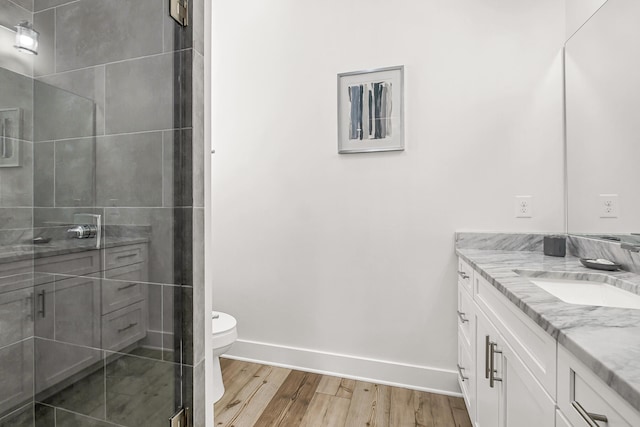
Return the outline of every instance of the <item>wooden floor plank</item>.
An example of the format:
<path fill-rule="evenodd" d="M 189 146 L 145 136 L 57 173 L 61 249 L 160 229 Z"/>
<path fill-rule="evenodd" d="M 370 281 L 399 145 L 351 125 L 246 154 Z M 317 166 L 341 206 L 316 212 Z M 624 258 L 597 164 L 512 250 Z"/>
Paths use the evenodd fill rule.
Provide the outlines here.
<path fill-rule="evenodd" d="M 328 395 L 323 393 L 316 392 L 313 397 L 299 427 L 316 427 L 320 426 L 327 427 L 344 427 L 350 403 L 350 399 Z"/>
<path fill-rule="evenodd" d="M 434 415 L 432 412 L 432 394 L 418 391 L 414 391 L 413 394 L 414 405 L 415 415 L 415 425 L 423 427 L 435 427 Z"/>
<path fill-rule="evenodd" d="M 223 374 L 223 381 L 225 385 L 225 392 L 221 399 L 215 404 L 214 409 L 218 408 L 220 413 L 236 406 L 239 402 L 237 400 L 237 396 L 245 386 L 254 376 L 263 365 L 256 364 L 237 361 L 232 361 Z"/>
<path fill-rule="evenodd" d="M 264 410 L 290 373 L 291 369 L 288 369 L 264 365 L 256 373 L 236 395 L 232 401 L 238 403 L 231 407 L 220 407 L 217 403 L 214 408 L 215 414 L 215 422 L 217 426 L 252 426 L 260 417 Z"/>
<path fill-rule="evenodd" d="M 390 425 L 401 427 L 416 426 L 416 415 L 414 401 L 414 394 L 412 390 L 394 387 L 391 391 Z"/>
<path fill-rule="evenodd" d="M 341 382 L 342 378 L 333 376 L 328 376 L 324 375 L 321 380 L 316 391 L 317 393 L 321 393 L 329 395 L 334 396 L 336 395 L 340 387 Z"/>
<path fill-rule="evenodd" d="M 247 427 L 251 426 L 266 427 L 359 427 L 472 427 L 463 399 L 352 380 L 226 359 L 222 359 L 221 363 L 226 389 L 225 395 L 215 406 L 216 427 Z"/>
<path fill-rule="evenodd" d="M 451 409 L 454 421 L 456 427 L 472 427 L 472 426 L 464 400 L 461 398 L 449 397 L 449 402 Z"/>
<path fill-rule="evenodd" d="M 255 426 L 262 427 L 289 426 L 299 426 L 320 381 L 321 375 L 306 372 L 296 371 L 292 371 L 282 385 L 264 411 L 262 415 L 255 424 Z"/>
<path fill-rule="evenodd" d="M 349 427 L 356 426 L 379 427 L 384 427 L 389 426 L 390 394 L 390 388 L 382 385 L 376 385 L 371 383 L 356 381 L 345 425 Z"/>
<path fill-rule="evenodd" d="M 349 399 L 352 397 L 353 391 L 355 387 L 356 381 L 348 379 L 341 379 L 338 389 L 335 396 Z"/>
<path fill-rule="evenodd" d="M 455 425 L 451 409 L 449 402 L 448 397 L 443 395 L 437 394 L 430 394 L 431 410 L 435 427 L 450 427 Z"/>

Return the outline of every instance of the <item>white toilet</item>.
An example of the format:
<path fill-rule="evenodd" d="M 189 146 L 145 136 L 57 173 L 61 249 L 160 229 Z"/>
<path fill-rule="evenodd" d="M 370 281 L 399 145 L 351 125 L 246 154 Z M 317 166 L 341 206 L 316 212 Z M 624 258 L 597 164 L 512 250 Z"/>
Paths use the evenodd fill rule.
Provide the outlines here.
<path fill-rule="evenodd" d="M 214 388 L 213 403 L 217 402 L 224 394 L 225 389 L 222 378 L 219 356 L 227 352 L 230 348 L 237 338 L 236 319 L 227 313 L 212 311 L 212 326 L 213 336 L 212 343 L 214 364 L 213 366 Z"/>

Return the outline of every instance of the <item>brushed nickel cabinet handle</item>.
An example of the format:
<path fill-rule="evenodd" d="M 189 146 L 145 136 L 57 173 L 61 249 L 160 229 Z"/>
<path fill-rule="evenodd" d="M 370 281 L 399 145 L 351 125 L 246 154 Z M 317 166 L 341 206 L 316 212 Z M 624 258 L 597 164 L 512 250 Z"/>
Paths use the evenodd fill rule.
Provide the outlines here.
<path fill-rule="evenodd" d="M 38 299 L 40 303 L 40 309 L 38 310 L 38 314 L 40 314 L 42 318 L 46 318 L 46 292 L 47 291 L 43 290 L 42 291 L 38 293 Z"/>
<path fill-rule="evenodd" d="M 494 376 L 497 372 L 494 364 L 495 360 L 495 354 L 502 354 L 502 351 L 497 350 L 497 343 L 492 342 L 490 345 L 490 373 L 489 378 L 490 384 L 490 388 L 494 388 L 495 383 L 496 381 L 501 382 L 502 378 Z"/>
<path fill-rule="evenodd" d="M 123 328 L 118 329 L 118 333 L 121 333 L 134 327 L 139 323 L 135 322 L 133 323 L 131 323 L 127 326 Z"/>
<path fill-rule="evenodd" d="M 118 287 L 117 290 L 120 291 L 131 288 L 137 286 L 137 283 L 130 283 L 130 284 Z"/>
<path fill-rule="evenodd" d="M 458 316 L 460 319 L 461 323 L 465 323 L 469 322 L 469 318 L 468 320 L 465 316 L 467 314 L 458 310 L 457 312 Z"/>
<path fill-rule="evenodd" d="M 137 256 L 137 253 L 131 253 L 133 254 L 121 255 L 117 256 L 117 259 L 123 259 Z"/>
<path fill-rule="evenodd" d="M 575 400 L 572 400 L 571 404 L 590 427 L 600 427 L 597 421 L 608 423 L 608 418 L 604 415 L 590 413 L 585 410 L 580 403 Z"/>
<path fill-rule="evenodd" d="M 463 279 L 465 279 L 465 280 L 469 278 L 469 275 L 462 271 L 458 271 L 459 276 Z"/>
<path fill-rule="evenodd" d="M 490 345 L 490 337 L 488 334 L 485 339 L 485 378 L 488 379 L 489 377 L 490 364 L 489 366 L 490 359 L 490 353 L 489 349 Z"/>
<path fill-rule="evenodd" d="M 461 367 L 458 363 L 457 365 L 458 371 L 461 379 L 464 383 L 464 381 L 469 379 L 468 377 L 464 376 L 464 372 L 465 368 Z"/>

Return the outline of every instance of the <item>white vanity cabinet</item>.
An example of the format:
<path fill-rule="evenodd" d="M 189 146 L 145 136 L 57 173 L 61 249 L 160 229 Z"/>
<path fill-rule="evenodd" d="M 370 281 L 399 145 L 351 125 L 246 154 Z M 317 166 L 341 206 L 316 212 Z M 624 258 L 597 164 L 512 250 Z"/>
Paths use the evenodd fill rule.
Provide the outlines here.
<path fill-rule="evenodd" d="M 458 359 L 459 371 L 459 380 L 472 423 L 476 427 L 640 427 L 640 413 L 539 326 L 461 258 L 458 263 Z"/>
<path fill-rule="evenodd" d="M 558 398 L 559 418 L 566 418 L 565 425 L 578 427 L 585 426 L 632 427 L 640 426 L 640 414 L 619 396 L 589 369 L 572 355 L 563 347 L 559 345 L 558 356 Z"/>
<path fill-rule="evenodd" d="M 482 312 L 478 312 L 477 319 L 477 347 L 478 351 L 476 360 L 477 388 L 476 426 L 481 427 L 513 426 L 526 427 L 554 426 L 555 404 L 521 359 L 493 324 Z"/>
<path fill-rule="evenodd" d="M 459 282 L 459 295 L 458 312 L 463 307 L 468 318 L 474 319 L 464 323 L 459 321 L 459 364 L 461 349 L 469 347 L 466 337 L 471 333 L 475 338 L 471 351 L 474 384 L 465 388 L 461 373 L 459 379 L 472 422 L 477 427 L 538 427 L 555 425 L 555 364 L 556 342 L 523 314 L 511 311 L 512 304 L 476 272 L 470 271 L 471 295 L 466 290 L 466 286 Z M 465 334 L 463 325 L 473 323 L 475 331 Z M 468 271 L 468 264 L 459 260 L 459 272 L 461 267 Z M 543 383 L 553 390 L 552 396 Z M 530 369 L 528 365 L 533 365 L 536 369 Z"/>

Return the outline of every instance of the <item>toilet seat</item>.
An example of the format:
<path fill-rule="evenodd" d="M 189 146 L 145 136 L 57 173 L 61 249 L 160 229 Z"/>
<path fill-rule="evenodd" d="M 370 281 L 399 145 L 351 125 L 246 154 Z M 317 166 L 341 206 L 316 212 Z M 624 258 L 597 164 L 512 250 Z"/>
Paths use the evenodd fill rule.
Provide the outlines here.
<path fill-rule="evenodd" d="M 222 312 L 212 311 L 212 331 L 214 336 L 217 335 L 224 334 L 234 329 L 237 325 L 236 319 L 232 316 L 228 314 Z"/>

